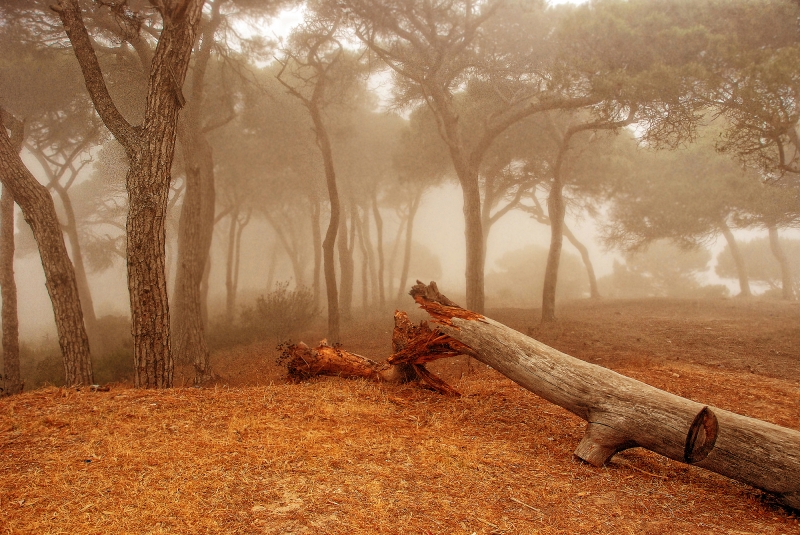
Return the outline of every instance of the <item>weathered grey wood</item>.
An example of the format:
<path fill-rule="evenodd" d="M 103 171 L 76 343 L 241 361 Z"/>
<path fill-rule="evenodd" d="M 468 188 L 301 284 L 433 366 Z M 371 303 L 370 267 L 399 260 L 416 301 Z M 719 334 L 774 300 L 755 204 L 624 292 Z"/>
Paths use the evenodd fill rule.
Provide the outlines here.
<path fill-rule="evenodd" d="M 800 510 L 800 432 L 702 404 L 661 390 L 608 369 L 574 358 L 493 320 L 455 306 L 445 298 L 437 303 L 438 291 L 433 283 L 429 287 L 419 284 L 411 291 L 416 301 L 434 317 L 437 329 L 473 349 L 475 357 L 532 392 L 572 412 L 588 422 L 585 436 L 576 449 L 575 456 L 599 467 L 620 450 L 640 446 L 678 461 L 698 466 L 748 484 L 776 495 L 780 502 Z"/>

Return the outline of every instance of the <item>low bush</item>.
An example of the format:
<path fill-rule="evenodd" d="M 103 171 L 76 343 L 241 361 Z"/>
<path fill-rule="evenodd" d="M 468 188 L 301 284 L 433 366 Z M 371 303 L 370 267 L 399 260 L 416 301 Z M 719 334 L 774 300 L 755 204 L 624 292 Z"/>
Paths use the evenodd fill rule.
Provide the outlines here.
<path fill-rule="evenodd" d="M 288 289 L 289 281 L 276 283 L 274 290 L 265 295 L 259 296 L 253 305 L 244 307 L 241 314 L 240 326 L 245 339 L 252 341 L 266 340 L 273 339 L 276 343 L 286 340 L 308 328 L 321 312 L 314 301 L 313 293 L 307 287 L 298 287 L 292 290 Z"/>

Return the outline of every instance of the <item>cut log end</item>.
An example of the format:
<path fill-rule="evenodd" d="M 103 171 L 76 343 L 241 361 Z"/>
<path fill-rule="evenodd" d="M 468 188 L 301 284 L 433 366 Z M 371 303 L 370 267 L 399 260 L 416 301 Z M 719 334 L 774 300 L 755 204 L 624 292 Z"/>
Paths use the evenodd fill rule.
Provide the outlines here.
<path fill-rule="evenodd" d="M 598 467 L 602 466 L 608 462 L 614 455 L 620 451 L 637 446 L 638 444 L 627 436 L 606 425 L 591 422 L 587 424 L 585 435 L 574 452 L 575 456 L 592 465 Z"/>
<path fill-rule="evenodd" d="M 716 416 L 710 408 L 706 406 L 698 413 L 690 427 L 686 440 L 684 455 L 684 462 L 691 464 L 699 462 L 706 458 L 713 449 L 715 444 L 718 432 L 718 422 Z"/>

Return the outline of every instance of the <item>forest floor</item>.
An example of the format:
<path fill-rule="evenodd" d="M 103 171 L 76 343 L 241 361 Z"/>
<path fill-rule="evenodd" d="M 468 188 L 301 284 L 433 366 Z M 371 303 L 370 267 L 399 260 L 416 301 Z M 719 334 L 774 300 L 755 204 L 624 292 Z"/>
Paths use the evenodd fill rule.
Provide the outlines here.
<path fill-rule="evenodd" d="M 463 394 L 460 398 L 444 397 L 412 385 L 396 386 L 326 378 L 299 384 L 285 383 L 273 343 L 262 343 L 215 352 L 212 361 L 220 377 L 208 388 L 180 387 L 165 391 L 142 391 L 114 384 L 108 393 L 50 387 L 0 400 L 0 533 L 71 533 L 460 534 L 799 534 L 798 515 L 777 505 L 771 497 L 735 481 L 638 449 L 621 452 L 604 468 L 595 468 L 572 457 L 583 431 L 584 421 L 528 392 L 486 367 L 462 358 L 439 361 L 429 366 Z M 534 310 L 491 309 L 486 314 L 567 353 L 688 398 L 800 430 L 800 305 L 772 301 L 725 299 L 573 302 L 560 306 L 558 323 L 542 328 Z M 378 360 L 390 354 L 391 312 L 345 327 L 343 347 Z M 175 383 L 189 382 L 184 373 Z"/>

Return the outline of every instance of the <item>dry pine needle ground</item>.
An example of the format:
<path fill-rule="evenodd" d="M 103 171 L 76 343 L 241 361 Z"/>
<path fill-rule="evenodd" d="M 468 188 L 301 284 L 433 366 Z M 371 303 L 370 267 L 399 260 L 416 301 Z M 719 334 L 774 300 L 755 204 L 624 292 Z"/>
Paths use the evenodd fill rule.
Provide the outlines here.
<path fill-rule="evenodd" d="M 598 469 L 577 461 L 571 454 L 583 431 L 584 422 L 529 393 L 488 369 L 451 382 L 465 395 L 455 400 L 409 386 L 397 387 L 331 379 L 296 385 L 245 386 L 144 392 L 117 386 L 107 393 L 50 388 L 0 400 L 0 533 L 276 533 L 563 534 L 722 533 L 779 534 L 800 533 L 797 517 L 757 491 L 711 473 L 674 462 L 639 449 L 621 453 L 606 468 Z M 685 362 L 662 362 L 652 366 L 618 366 L 619 371 L 679 394 L 797 429 L 800 392 L 797 381 L 715 370 Z M 442 373 L 463 363 L 441 362 Z"/>

